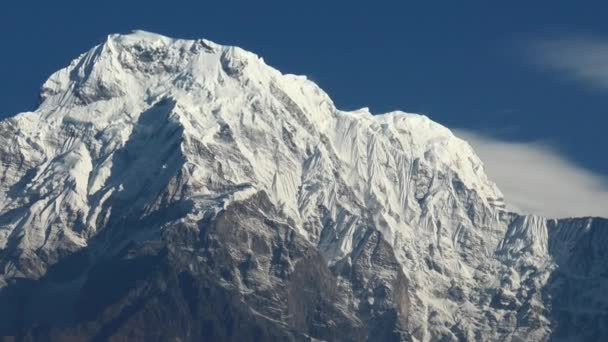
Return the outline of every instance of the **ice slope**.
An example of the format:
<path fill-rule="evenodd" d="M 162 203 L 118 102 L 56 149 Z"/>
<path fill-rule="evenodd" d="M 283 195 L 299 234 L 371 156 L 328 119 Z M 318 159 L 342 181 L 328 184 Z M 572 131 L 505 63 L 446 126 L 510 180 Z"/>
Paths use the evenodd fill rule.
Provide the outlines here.
<path fill-rule="evenodd" d="M 606 238 L 602 219 L 556 220 L 507 213 L 501 191 L 485 175 L 482 163 L 468 144 L 425 116 L 400 112 L 373 115 L 366 109 L 348 112 L 337 109 L 327 94 L 305 77 L 280 73 L 253 53 L 205 40 L 179 40 L 141 31 L 112 36 L 54 74 L 42 86 L 40 106 L 33 112 L 21 113 L 0 123 L 0 267 L 0 283 L 6 286 L 17 278 L 42 278 L 50 266 L 96 240 L 94 256 L 112 255 L 132 241 L 140 243 L 162 239 L 163 232 L 178 224 L 198 222 L 265 193 L 277 213 L 268 219 L 291 228 L 321 254 L 360 317 L 372 317 L 382 307 L 400 308 L 396 325 L 413 340 L 545 340 L 553 336 L 586 337 L 590 326 L 597 330 L 607 318 L 606 296 L 598 292 L 605 285 L 606 255 L 590 233 Z M 582 294 L 560 284 L 594 285 Z M 551 293 L 571 295 L 574 299 L 556 303 Z M 583 281 L 576 275 L 582 264 L 588 270 Z M 397 275 L 402 271 L 407 281 L 406 292 L 396 289 L 406 283 Z M 394 253 L 400 272 L 387 262 Z M 580 310 L 591 310 L 591 318 L 580 317 Z M 380 257 L 370 251 L 384 246 L 387 242 Z M 587 255 L 588 244 L 594 244 L 594 254 Z M 272 279 L 257 279 L 263 284 L 271 284 Z"/>

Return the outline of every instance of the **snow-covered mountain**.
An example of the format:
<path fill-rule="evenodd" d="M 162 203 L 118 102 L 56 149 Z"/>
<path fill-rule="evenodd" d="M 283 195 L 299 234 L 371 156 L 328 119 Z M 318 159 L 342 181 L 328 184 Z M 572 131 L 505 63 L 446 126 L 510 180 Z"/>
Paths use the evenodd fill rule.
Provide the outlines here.
<path fill-rule="evenodd" d="M 608 221 L 600 218 L 551 219 L 508 212 L 500 190 L 485 175 L 483 165 L 470 146 L 444 127 L 421 115 L 398 112 L 374 115 L 366 109 L 351 112 L 338 110 L 326 93 L 305 77 L 281 74 L 253 53 L 203 40 L 179 40 L 139 31 L 125 35 L 113 35 L 50 77 L 42 87 L 39 109 L 0 121 L 0 334 L 31 340 L 352 340 L 499 340 L 526 341 L 570 339 L 602 340 L 608 337 Z"/>

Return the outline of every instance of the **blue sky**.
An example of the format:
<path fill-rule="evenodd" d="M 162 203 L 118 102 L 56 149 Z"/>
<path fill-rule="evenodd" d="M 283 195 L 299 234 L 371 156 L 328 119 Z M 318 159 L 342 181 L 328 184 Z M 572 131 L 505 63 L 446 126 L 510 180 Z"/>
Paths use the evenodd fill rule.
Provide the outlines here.
<path fill-rule="evenodd" d="M 90 1 L 4 1 L 0 6 L 0 81 L 0 118 L 34 108 L 40 84 L 54 71 L 68 64 L 70 60 L 104 39 L 107 34 L 142 29 L 180 38 L 205 38 L 224 44 L 237 45 L 257 53 L 281 71 L 307 75 L 327 91 L 341 109 L 368 107 L 378 113 L 397 109 L 425 114 L 451 128 L 460 128 L 464 134 L 473 134 L 482 146 L 486 141 L 523 144 L 539 148 L 593 178 L 590 187 L 604 187 L 607 174 L 606 142 L 608 91 L 608 5 L 597 2 L 549 1 L 468 1 L 464 2 L 438 1 L 299 1 Z M 556 164 L 536 158 L 538 164 L 533 167 L 543 173 L 551 173 Z M 490 160 L 495 151 L 485 151 Z"/>

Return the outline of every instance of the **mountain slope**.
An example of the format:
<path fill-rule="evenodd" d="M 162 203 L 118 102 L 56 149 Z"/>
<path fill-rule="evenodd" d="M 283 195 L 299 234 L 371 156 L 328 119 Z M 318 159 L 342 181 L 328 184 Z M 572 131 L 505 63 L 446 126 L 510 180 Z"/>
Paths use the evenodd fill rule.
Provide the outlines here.
<path fill-rule="evenodd" d="M 606 253 L 602 249 L 607 224 L 605 219 L 548 220 L 537 216 L 522 216 L 506 211 L 502 194 L 484 173 L 482 163 L 468 144 L 424 116 L 399 112 L 373 115 L 366 109 L 350 112 L 338 110 L 327 95 L 306 77 L 280 74 L 253 53 L 203 40 L 178 40 L 139 31 L 126 35 L 113 35 L 50 77 L 43 86 L 39 109 L 0 122 L 0 267 L 1 334 L 33 339 L 75 339 L 290 340 L 411 340 L 545 340 L 551 337 L 598 339 L 606 335 L 607 309 L 605 302 Z"/>

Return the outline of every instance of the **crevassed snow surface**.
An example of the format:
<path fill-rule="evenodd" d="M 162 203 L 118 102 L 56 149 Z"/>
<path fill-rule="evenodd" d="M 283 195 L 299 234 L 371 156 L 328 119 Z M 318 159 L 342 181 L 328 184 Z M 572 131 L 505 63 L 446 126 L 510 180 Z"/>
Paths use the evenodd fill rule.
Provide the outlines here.
<path fill-rule="evenodd" d="M 158 210 L 187 199 L 194 205 L 171 220 L 193 219 L 264 190 L 282 213 L 282 219 L 321 251 L 330 266 L 347 259 L 367 229 L 378 229 L 393 249 L 409 282 L 407 328 L 414 340 L 455 339 L 484 340 L 491 339 L 544 340 L 556 329 L 548 299 L 543 291 L 560 263 L 569 265 L 587 231 L 597 231 L 593 218 L 580 222 L 548 220 L 537 216 L 520 216 L 507 212 L 501 191 L 485 175 L 483 165 L 469 145 L 442 126 L 421 115 L 398 112 L 374 115 L 366 109 L 349 112 L 337 109 L 328 95 L 306 77 L 284 74 L 265 64 L 260 57 L 236 47 L 222 46 L 207 40 L 180 40 L 140 31 L 125 35 L 113 35 L 54 74 L 44 83 L 38 110 L 24 113 L 0 122 L 0 175 L 0 247 L 3 252 L 0 280 L 5 283 L 16 277 L 39 278 L 57 259 L 83 247 L 105 227 L 123 217 L 147 217 Z M 585 261 L 600 264 L 585 275 L 592 278 L 605 269 L 605 255 Z M 152 224 L 140 234 L 140 239 L 154 239 L 159 230 Z M 595 310 L 606 313 L 606 298 L 595 302 Z"/>

